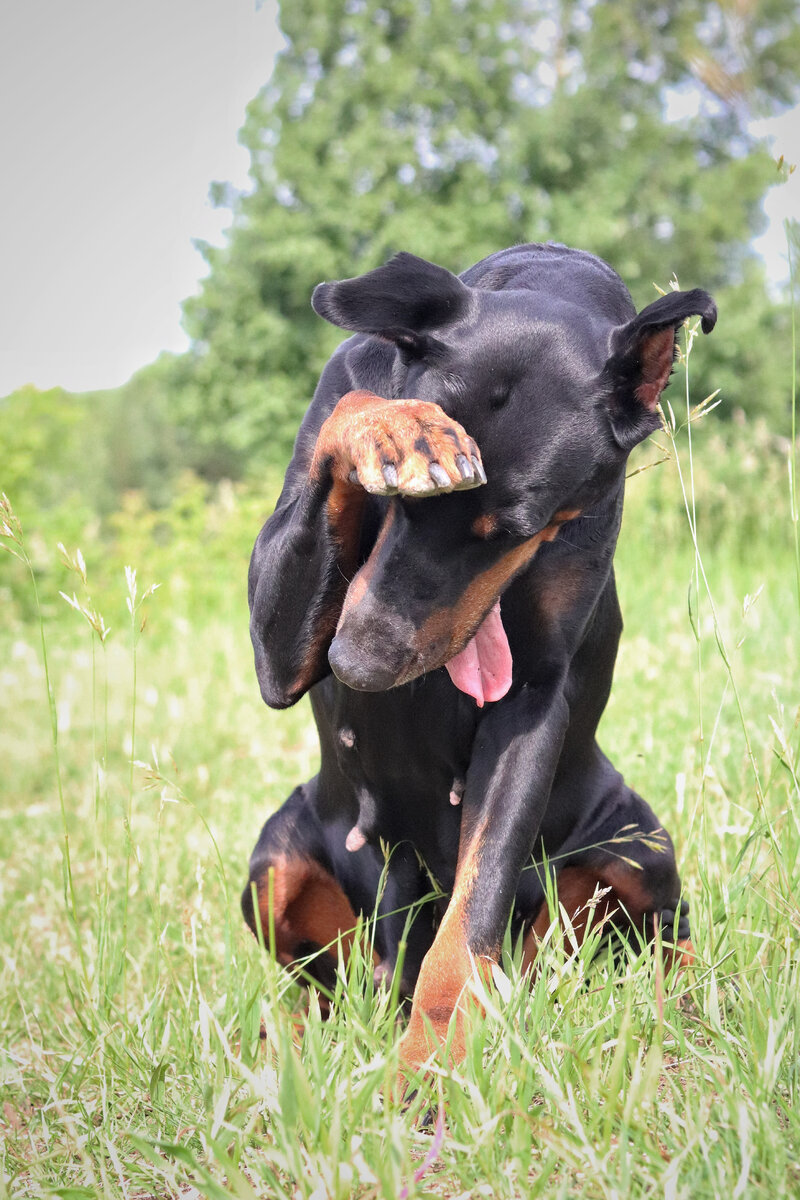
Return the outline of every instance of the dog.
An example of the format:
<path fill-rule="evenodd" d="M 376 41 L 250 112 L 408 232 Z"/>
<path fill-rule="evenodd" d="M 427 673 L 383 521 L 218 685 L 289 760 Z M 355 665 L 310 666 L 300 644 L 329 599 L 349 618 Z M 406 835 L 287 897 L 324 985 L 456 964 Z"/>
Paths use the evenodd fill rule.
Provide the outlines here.
<path fill-rule="evenodd" d="M 677 329 L 694 315 L 708 334 L 718 316 L 712 298 L 702 289 L 666 293 L 638 313 L 622 280 L 607 263 L 589 253 L 553 244 L 528 244 L 495 253 L 459 275 L 406 252 L 360 277 L 317 285 L 311 302 L 317 314 L 352 334 L 328 361 L 300 428 L 277 507 L 257 537 L 249 571 L 250 626 L 260 691 L 268 706 L 284 709 L 309 691 L 322 752 L 319 774 L 297 788 L 261 830 L 241 903 L 251 929 L 270 930 L 277 959 L 287 966 L 302 959 L 306 974 L 329 989 L 335 980 L 337 938 L 347 954 L 359 914 L 375 914 L 375 976 L 413 999 L 400 1050 L 403 1063 L 418 1067 L 444 1043 L 455 1012 L 450 1057 L 463 1056 L 463 997 L 474 968 L 496 962 L 509 921 L 529 963 L 548 924 L 548 874 L 556 874 L 559 900 L 583 938 L 593 904 L 594 919 L 654 941 L 660 929 L 679 955 L 691 954 L 689 921 L 672 842 L 645 801 L 629 788 L 596 743 L 595 733 L 608 698 L 622 625 L 613 569 L 629 452 L 659 426 L 658 401 L 674 367 Z"/>

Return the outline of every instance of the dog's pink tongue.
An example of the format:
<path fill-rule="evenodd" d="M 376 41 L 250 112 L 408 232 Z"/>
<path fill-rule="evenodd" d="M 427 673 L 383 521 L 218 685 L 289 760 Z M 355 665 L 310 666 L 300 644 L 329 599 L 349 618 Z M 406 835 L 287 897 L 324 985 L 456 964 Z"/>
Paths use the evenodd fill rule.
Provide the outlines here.
<path fill-rule="evenodd" d="M 500 700 L 509 690 L 512 680 L 512 658 L 506 634 L 503 626 L 499 600 L 487 616 L 468 645 L 445 665 L 455 686 L 475 699 L 480 708 L 487 701 Z"/>

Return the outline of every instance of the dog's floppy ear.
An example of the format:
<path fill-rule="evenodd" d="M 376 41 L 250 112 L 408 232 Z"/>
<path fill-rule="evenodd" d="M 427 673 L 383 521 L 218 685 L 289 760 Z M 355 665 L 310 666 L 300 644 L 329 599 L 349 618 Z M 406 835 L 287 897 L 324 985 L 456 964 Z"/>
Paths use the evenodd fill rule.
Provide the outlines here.
<path fill-rule="evenodd" d="M 672 292 L 660 297 L 627 323 L 613 330 L 610 342 L 610 354 L 603 373 L 604 381 L 610 392 L 609 408 L 614 438 L 623 449 L 630 449 L 658 427 L 657 405 L 672 372 L 676 354 L 676 332 L 689 316 L 700 315 L 702 332 L 710 333 L 717 321 L 717 308 L 712 298 L 702 289 L 686 292 Z"/>
<path fill-rule="evenodd" d="M 429 330 L 448 324 L 466 313 L 472 304 L 470 289 L 446 269 L 406 252 L 400 252 L 384 265 L 361 276 L 337 282 L 321 283 L 315 288 L 311 303 L 317 313 L 333 324 L 352 331 L 374 334 L 394 342 L 405 358 L 421 357 L 439 344 L 427 334 Z"/>

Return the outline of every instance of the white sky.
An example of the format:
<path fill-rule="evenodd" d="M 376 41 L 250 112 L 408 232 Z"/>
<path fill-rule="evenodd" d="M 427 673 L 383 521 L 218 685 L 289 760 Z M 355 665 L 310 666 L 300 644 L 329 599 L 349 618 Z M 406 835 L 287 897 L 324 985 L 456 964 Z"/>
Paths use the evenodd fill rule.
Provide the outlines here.
<path fill-rule="evenodd" d="M 782 154 L 786 162 L 797 168 L 784 184 L 772 188 L 768 195 L 764 206 L 769 220 L 769 228 L 754 244 L 764 258 L 770 278 L 776 284 L 784 283 L 788 278 L 788 258 L 784 222 L 788 220 L 800 220 L 800 105 L 778 118 L 757 122 L 751 127 L 758 136 L 769 137 L 771 152 L 777 160 Z"/>
<path fill-rule="evenodd" d="M 193 237 L 219 242 L 229 215 L 207 203 L 209 183 L 217 178 L 246 186 L 248 155 L 236 142 L 248 102 L 268 79 L 279 42 L 272 0 L 256 7 L 253 0 L 1 0 L 0 10 L 0 396 L 26 382 L 78 390 L 116 386 L 164 350 L 181 350 L 189 344 L 181 328 L 180 302 L 195 291 L 205 263 L 192 244 Z"/>
<path fill-rule="evenodd" d="M 182 350 L 188 343 L 181 327 L 180 301 L 195 292 L 205 264 L 192 245 L 193 237 L 219 242 L 228 214 L 210 208 L 207 187 L 215 178 L 246 186 L 248 158 L 236 139 L 248 102 L 268 78 L 279 42 L 272 0 L 178 0 L 4 0 L 0 14 L 0 397 L 26 382 L 81 391 L 118 385 L 164 350 Z M 768 205 L 779 214 L 769 238 L 760 244 L 774 278 L 785 276 L 785 243 L 780 219 L 800 213 L 800 168 L 788 186 L 774 190 Z M 773 152 L 800 161 L 800 118 L 781 120 Z"/>

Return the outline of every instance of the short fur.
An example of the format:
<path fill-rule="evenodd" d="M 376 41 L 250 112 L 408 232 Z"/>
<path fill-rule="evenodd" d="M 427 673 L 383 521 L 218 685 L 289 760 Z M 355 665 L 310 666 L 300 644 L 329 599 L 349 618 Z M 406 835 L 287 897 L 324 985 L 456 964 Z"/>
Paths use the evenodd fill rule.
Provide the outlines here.
<path fill-rule="evenodd" d="M 533 954 L 545 911 L 546 860 L 585 908 L 599 884 L 607 920 L 688 945 L 689 928 L 671 841 L 646 803 L 627 786 L 594 739 L 610 690 L 621 625 L 613 568 L 628 452 L 658 426 L 657 402 L 673 368 L 676 330 L 694 314 L 708 333 L 717 319 L 714 303 L 704 291 L 670 292 L 637 314 L 623 282 L 607 264 L 587 253 L 553 245 L 525 245 L 494 254 L 458 277 L 408 253 L 359 278 L 318 286 L 312 304 L 324 318 L 357 333 L 340 346 L 326 367 L 300 430 L 279 503 L 257 539 L 250 568 L 251 629 L 258 678 L 266 704 L 284 708 L 309 690 L 321 744 L 321 769 L 266 822 L 252 857 L 243 911 L 254 929 L 253 884 L 265 930 L 271 893 L 282 962 L 310 954 L 309 974 L 330 984 L 335 957 L 310 927 L 310 887 L 316 926 L 334 937 L 344 918 L 376 910 L 377 977 L 390 977 L 405 939 L 402 989 L 415 998 L 402 1049 L 407 1063 L 420 1063 L 444 1036 L 476 959 L 496 959 L 509 917 Z M 513 681 L 506 697 L 482 708 L 455 687 L 442 665 L 466 645 L 498 598 L 513 659 Z M 428 900 L 433 877 L 446 900 Z"/>

